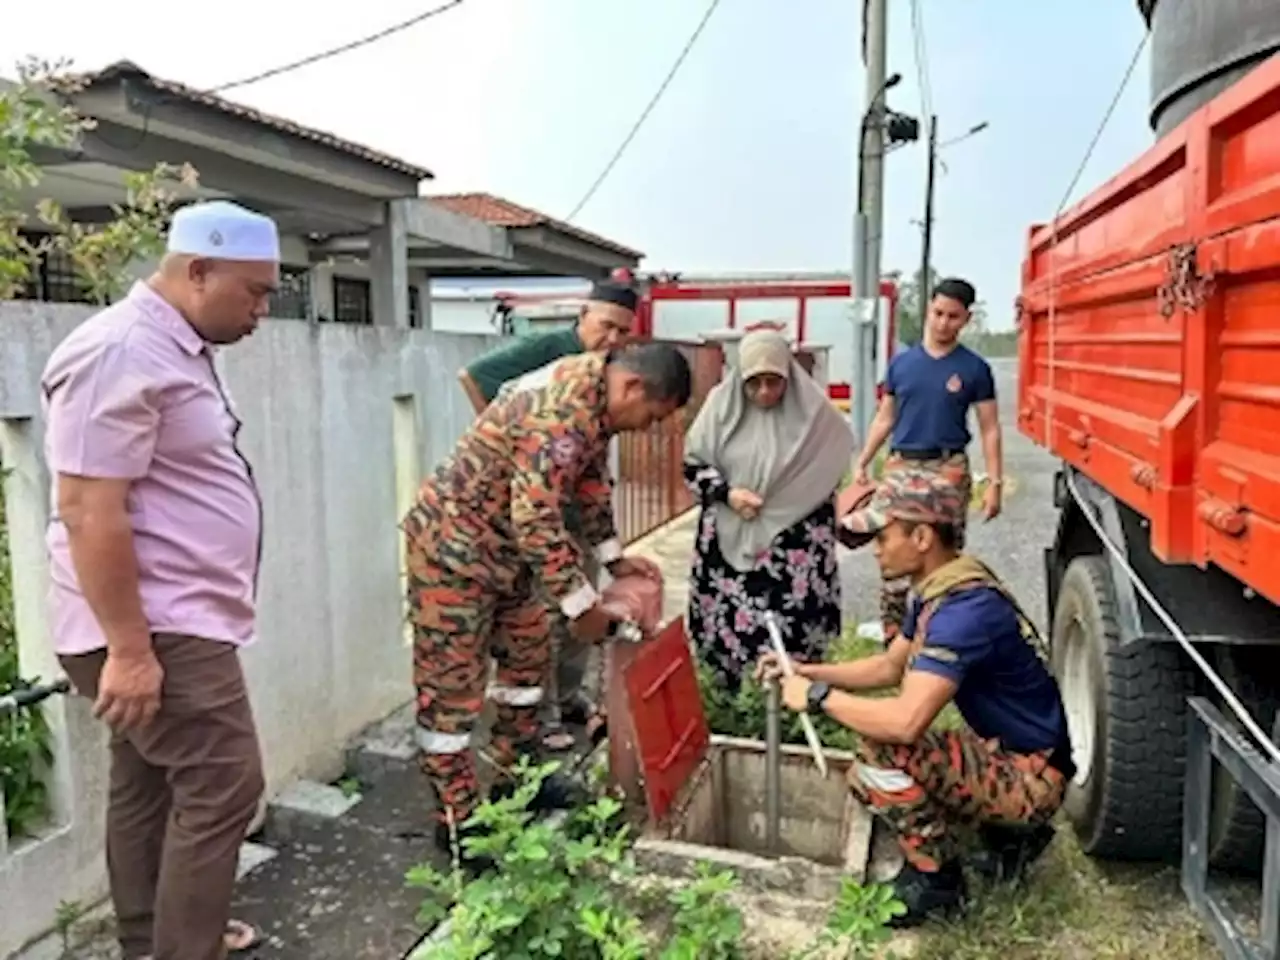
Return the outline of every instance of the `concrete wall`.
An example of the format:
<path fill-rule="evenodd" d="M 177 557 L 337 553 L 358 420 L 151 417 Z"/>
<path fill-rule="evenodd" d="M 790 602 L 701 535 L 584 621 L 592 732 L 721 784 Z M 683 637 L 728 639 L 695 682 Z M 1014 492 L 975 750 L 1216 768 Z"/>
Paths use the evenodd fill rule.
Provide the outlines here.
<path fill-rule="evenodd" d="M 266 323 L 250 340 L 226 351 L 227 382 L 245 422 L 244 447 L 258 477 L 265 508 L 265 546 L 260 598 L 260 641 L 243 654 L 267 761 L 268 789 L 273 790 L 300 776 L 329 777 L 339 774 L 342 747 L 351 735 L 410 698 L 410 661 L 403 628 L 398 520 L 419 476 L 448 452 L 471 417 L 453 373 L 494 342 L 486 338 L 386 327 L 277 321 Z M 90 902 L 105 892 L 101 850 L 105 770 L 102 733 L 82 703 L 56 700 L 47 709 L 55 729 L 54 824 L 41 840 L 0 843 L 0 958 L 49 926 L 59 900 Z M 53 346 L 92 311 L 79 306 L 0 302 L 0 458 L 10 471 L 5 486 L 14 567 L 19 641 L 24 675 L 54 675 L 44 607 L 46 566 L 43 541 L 48 495 L 41 453 L 38 377 Z"/>

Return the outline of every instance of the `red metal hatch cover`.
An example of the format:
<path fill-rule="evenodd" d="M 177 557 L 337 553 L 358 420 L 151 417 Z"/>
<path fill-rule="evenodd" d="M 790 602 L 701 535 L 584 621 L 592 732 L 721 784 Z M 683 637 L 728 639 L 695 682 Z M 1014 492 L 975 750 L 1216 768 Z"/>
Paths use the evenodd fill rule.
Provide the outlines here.
<path fill-rule="evenodd" d="M 625 670 L 625 683 L 636 748 L 644 778 L 644 786 L 651 817 L 656 821 L 662 819 L 706 753 L 709 735 L 696 675 L 683 621 L 680 616 L 663 627 L 656 638 L 645 644 Z"/>

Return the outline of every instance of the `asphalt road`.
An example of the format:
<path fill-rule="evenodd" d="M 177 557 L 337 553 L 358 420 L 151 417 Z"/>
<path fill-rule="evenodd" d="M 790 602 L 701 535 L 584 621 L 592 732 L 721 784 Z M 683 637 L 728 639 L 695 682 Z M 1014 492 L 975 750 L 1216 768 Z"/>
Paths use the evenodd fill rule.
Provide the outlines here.
<path fill-rule="evenodd" d="M 1002 515 L 987 523 L 976 513 L 971 515 L 967 549 L 1001 576 L 1042 631 L 1046 625 L 1046 594 L 1043 573 L 1043 550 L 1052 542 L 1057 516 L 1052 504 L 1052 482 L 1056 461 L 1016 430 L 1017 393 L 1016 359 L 992 360 L 1003 431 L 1005 474 L 1009 481 Z M 878 617 L 879 572 L 873 558 L 867 549 L 854 552 L 842 551 L 841 572 L 845 623 L 864 622 Z M 976 472 L 985 470 L 979 445 L 976 438 L 970 449 Z"/>

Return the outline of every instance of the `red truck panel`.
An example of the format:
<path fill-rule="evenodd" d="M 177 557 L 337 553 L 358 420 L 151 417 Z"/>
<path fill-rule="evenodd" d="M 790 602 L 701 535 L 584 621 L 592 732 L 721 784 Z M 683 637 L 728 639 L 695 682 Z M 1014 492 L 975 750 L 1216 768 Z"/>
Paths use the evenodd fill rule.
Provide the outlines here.
<path fill-rule="evenodd" d="M 1149 518 L 1152 551 L 1166 563 L 1217 564 L 1269 599 L 1280 604 L 1280 383 L 1280 57 L 1274 58 L 1208 104 L 1113 179 L 1059 218 L 1057 228 L 1041 225 L 1031 229 L 1019 309 L 1019 429 Z"/>

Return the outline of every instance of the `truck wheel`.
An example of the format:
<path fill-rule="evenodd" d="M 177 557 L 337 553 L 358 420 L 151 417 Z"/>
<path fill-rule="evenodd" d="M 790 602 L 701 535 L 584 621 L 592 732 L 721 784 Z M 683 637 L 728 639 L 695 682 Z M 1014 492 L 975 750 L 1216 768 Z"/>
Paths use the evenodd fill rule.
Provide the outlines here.
<path fill-rule="evenodd" d="M 1265 839 L 1265 816 L 1243 789 L 1215 761 L 1212 773 L 1209 855 L 1211 865 L 1222 870 L 1257 876 L 1262 870 Z M 1218 646 L 1214 652 L 1214 668 L 1265 732 L 1271 730 L 1280 701 L 1280 684 L 1277 680 L 1277 669 L 1280 665 L 1280 650 L 1267 647 Z M 1206 681 L 1206 691 L 1229 722 L 1235 721 L 1235 715 Z"/>
<path fill-rule="evenodd" d="M 1051 635 L 1052 665 L 1062 690 L 1077 771 L 1063 804 L 1085 852 L 1094 857 L 1123 860 L 1176 860 L 1181 854 L 1183 793 L 1186 759 L 1186 698 L 1189 680 L 1180 649 L 1172 644 L 1136 642 L 1122 647 L 1109 565 L 1104 557 L 1082 556 L 1071 561 L 1062 580 Z"/>

